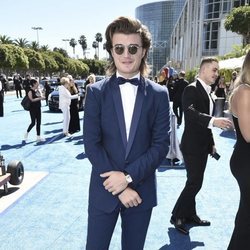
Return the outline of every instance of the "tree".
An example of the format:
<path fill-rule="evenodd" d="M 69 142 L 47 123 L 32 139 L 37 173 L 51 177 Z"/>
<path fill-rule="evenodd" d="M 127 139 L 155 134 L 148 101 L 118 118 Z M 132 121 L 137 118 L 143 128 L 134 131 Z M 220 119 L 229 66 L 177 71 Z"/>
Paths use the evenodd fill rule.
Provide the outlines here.
<path fill-rule="evenodd" d="M 77 41 L 73 38 L 71 38 L 69 42 L 69 44 L 73 49 L 73 53 L 75 56 L 75 46 L 77 45 Z"/>
<path fill-rule="evenodd" d="M 13 43 L 18 46 L 22 48 L 28 48 L 29 46 L 29 42 L 25 39 L 27 38 L 17 38 L 19 39 L 14 39 L 14 42 Z"/>
<path fill-rule="evenodd" d="M 29 66 L 28 58 L 25 54 L 22 48 L 18 47 L 14 45 L 8 44 L 1 44 L 0 47 L 0 67 L 6 69 L 10 70 L 23 69 L 27 69 Z"/>
<path fill-rule="evenodd" d="M 41 52 L 41 54 L 43 58 L 45 64 L 45 68 L 43 72 L 45 75 L 48 74 L 49 74 L 51 77 L 53 73 L 58 71 L 59 70 L 59 66 L 54 58 L 51 54 L 52 52 L 47 51 L 45 52 Z"/>
<path fill-rule="evenodd" d="M 241 6 L 237 8 L 233 8 L 231 12 L 227 15 L 225 21 L 224 26 L 227 31 L 230 30 L 233 32 L 234 32 L 243 36 L 243 47 L 250 43 L 250 6 L 246 5 L 247 6 Z"/>
<path fill-rule="evenodd" d="M 98 51 L 98 55 L 97 59 L 99 59 L 99 43 L 101 43 L 103 39 L 102 36 L 102 34 L 101 33 L 97 33 L 95 36 L 95 42 L 96 40 L 98 47 L 97 45 Z"/>
<path fill-rule="evenodd" d="M 11 38 L 5 35 L 0 35 L 0 44 L 13 44 L 13 42 Z"/>
<path fill-rule="evenodd" d="M 78 41 L 82 48 L 83 52 L 83 57 L 86 58 L 87 41 L 86 38 L 84 35 L 81 35 Z"/>
<path fill-rule="evenodd" d="M 92 46 L 95 50 L 95 59 L 98 59 L 97 52 L 97 50 L 96 50 L 98 47 L 98 42 L 97 41 L 93 41 Z"/>
<path fill-rule="evenodd" d="M 39 50 L 39 43 L 35 42 L 37 41 L 32 41 L 29 46 L 30 49 L 37 51 Z"/>
<path fill-rule="evenodd" d="M 62 48 L 58 48 L 56 46 L 53 50 L 53 51 L 58 52 L 64 56 L 64 57 L 69 58 L 69 56 L 66 50 Z"/>
<path fill-rule="evenodd" d="M 29 63 L 29 69 L 33 70 L 34 71 L 43 72 L 45 69 L 45 63 L 42 54 L 32 49 L 29 49 L 25 48 L 24 51 L 25 55 L 28 57 Z"/>
<path fill-rule="evenodd" d="M 44 45 L 40 47 L 40 50 L 44 52 L 50 51 L 49 50 L 49 46 L 48 45 Z"/>

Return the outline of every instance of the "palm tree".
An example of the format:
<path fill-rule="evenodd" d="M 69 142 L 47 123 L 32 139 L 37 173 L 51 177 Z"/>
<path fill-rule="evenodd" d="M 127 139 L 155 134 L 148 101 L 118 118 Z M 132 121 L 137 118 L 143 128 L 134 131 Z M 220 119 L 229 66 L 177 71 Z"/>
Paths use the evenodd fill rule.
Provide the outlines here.
<path fill-rule="evenodd" d="M 97 42 L 98 46 L 97 45 L 98 49 L 98 60 L 99 58 L 99 43 L 101 43 L 103 39 L 102 36 L 102 34 L 101 33 L 97 33 L 95 36 L 95 41 Z"/>
<path fill-rule="evenodd" d="M 96 50 L 98 47 L 98 42 L 97 41 L 93 41 L 92 46 L 95 50 L 95 58 L 98 59 L 97 54 L 97 50 Z"/>
<path fill-rule="evenodd" d="M 77 41 L 73 38 L 71 38 L 69 42 L 69 44 L 73 49 L 73 53 L 75 56 L 75 46 L 77 45 Z"/>
<path fill-rule="evenodd" d="M 82 48 L 83 52 L 83 56 L 86 60 L 86 56 L 87 42 L 86 37 L 83 35 L 81 35 L 78 41 Z"/>
<path fill-rule="evenodd" d="M 48 45 L 44 45 L 40 47 L 40 50 L 44 52 L 50 51 L 49 50 L 49 46 Z"/>
<path fill-rule="evenodd" d="M 53 50 L 53 51 L 58 52 L 64 56 L 64 57 L 69 58 L 69 56 L 66 50 L 62 48 L 58 48 L 56 46 Z"/>
<path fill-rule="evenodd" d="M 34 50 L 37 51 L 39 50 L 39 46 L 38 42 L 34 41 L 32 41 L 29 46 L 29 48 Z"/>
<path fill-rule="evenodd" d="M 13 44 L 13 42 L 11 38 L 5 35 L 0 35 L 0 44 Z"/>
<path fill-rule="evenodd" d="M 22 48 L 26 48 L 29 47 L 29 42 L 25 39 L 27 38 L 17 38 L 19 39 L 14 39 L 14 44 Z"/>

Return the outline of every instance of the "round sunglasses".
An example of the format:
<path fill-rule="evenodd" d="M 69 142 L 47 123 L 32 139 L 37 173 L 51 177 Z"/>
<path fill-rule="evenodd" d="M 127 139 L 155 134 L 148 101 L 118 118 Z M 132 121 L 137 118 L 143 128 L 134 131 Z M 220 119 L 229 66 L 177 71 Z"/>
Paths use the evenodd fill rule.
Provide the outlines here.
<path fill-rule="evenodd" d="M 131 44 L 127 46 L 121 44 L 117 44 L 112 47 L 114 50 L 116 54 L 121 55 L 124 53 L 125 49 L 126 46 L 127 48 L 129 53 L 132 55 L 136 54 L 139 48 L 143 47 L 135 44 Z"/>

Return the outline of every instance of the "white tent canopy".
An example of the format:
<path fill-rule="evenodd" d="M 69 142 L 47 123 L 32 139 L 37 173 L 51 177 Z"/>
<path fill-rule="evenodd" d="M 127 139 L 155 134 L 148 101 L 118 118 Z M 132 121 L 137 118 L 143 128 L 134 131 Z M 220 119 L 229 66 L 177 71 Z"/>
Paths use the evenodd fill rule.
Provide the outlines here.
<path fill-rule="evenodd" d="M 244 60 L 245 56 L 241 56 L 243 57 L 236 58 L 232 58 L 220 61 L 219 62 L 219 68 L 222 69 L 236 69 L 241 68 Z"/>

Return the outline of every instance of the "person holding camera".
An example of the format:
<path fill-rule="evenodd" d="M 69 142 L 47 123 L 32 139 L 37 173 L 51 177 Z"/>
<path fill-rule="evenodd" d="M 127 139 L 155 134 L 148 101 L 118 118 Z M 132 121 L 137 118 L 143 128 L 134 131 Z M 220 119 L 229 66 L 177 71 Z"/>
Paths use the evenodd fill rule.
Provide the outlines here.
<path fill-rule="evenodd" d="M 185 123 L 181 143 L 181 148 L 187 173 L 187 180 L 185 186 L 176 203 L 172 212 L 172 216 L 170 221 L 175 227 L 179 231 L 184 234 L 188 234 L 189 232 L 185 225 L 187 223 L 192 223 L 199 226 L 209 226 L 211 222 L 202 219 L 197 215 L 195 198 L 202 186 L 208 155 L 218 158 L 212 133 L 211 128 L 216 127 L 223 129 L 227 129 L 232 127 L 232 123 L 229 119 L 222 117 L 213 117 L 214 102 L 210 94 L 211 92 L 211 87 L 210 85 L 214 83 L 218 76 L 219 68 L 218 59 L 211 57 L 202 59 L 198 76 L 196 82 L 191 83 L 184 89 L 182 102 L 183 106 Z"/>

